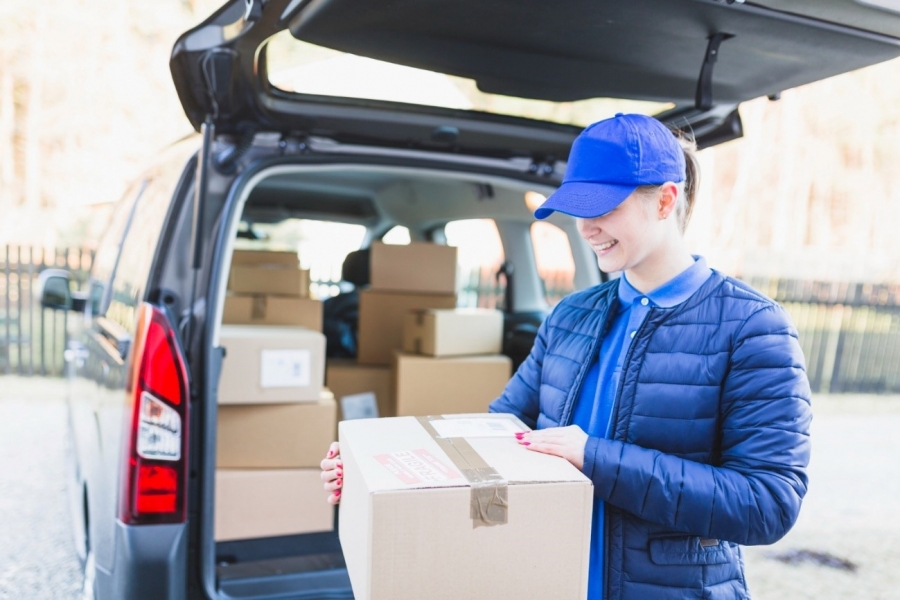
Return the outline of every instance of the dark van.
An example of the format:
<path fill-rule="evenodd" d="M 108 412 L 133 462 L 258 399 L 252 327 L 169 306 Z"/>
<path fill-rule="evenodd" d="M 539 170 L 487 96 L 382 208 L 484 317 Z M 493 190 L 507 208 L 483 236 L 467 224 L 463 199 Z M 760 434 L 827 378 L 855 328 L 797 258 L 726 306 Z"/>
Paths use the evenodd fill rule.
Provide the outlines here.
<path fill-rule="evenodd" d="M 456 245 L 469 271 L 485 273 L 499 292 L 490 298 L 505 312 L 504 352 L 516 363 L 528 353 L 537 326 L 560 294 L 594 285 L 606 278 L 568 217 L 558 214 L 536 229 L 531 209 L 560 183 L 571 142 L 584 125 L 619 112 L 650 112 L 670 127 L 691 131 L 703 148 L 742 136 L 739 103 L 900 56 L 900 4 L 887 0 L 574 0 L 567 2 L 458 0 L 454 1 L 233 0 L 175 42 L 170 63 L 174 83 L 188 119 L 199 133 L 168 148 L 119 201 L 99 247 L 87 287 L 70 293 L 64 274 L 45 282 L 45 304 L 66 305 L 76 312 L 67 354 L 69 379 L 70 489 L 76 536 L 84 566 L 86 598 L 219 599 L 353 598 L 335 531 L 216 542 L 214 532 L 217 414 L 220 373 L 231 366 L 219 340 L 231 256 L 236 248 L 306 247 L 313 263 L 311 289 L 319 298 L 346 297 L 352 314 L 353 283 L 364 284 L 366 264 L 353 266 L 347 258 L 383 239 Z M 459 306 L 482 305 L 487 286 L 460 286 Z M 549 281 L 542 260 L 564 262 L 567 278 Z"/>

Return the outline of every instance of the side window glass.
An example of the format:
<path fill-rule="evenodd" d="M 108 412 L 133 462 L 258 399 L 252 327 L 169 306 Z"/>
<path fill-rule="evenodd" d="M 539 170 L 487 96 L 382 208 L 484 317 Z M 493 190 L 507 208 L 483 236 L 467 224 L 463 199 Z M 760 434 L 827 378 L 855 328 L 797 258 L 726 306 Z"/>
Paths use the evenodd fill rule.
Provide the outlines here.
<path fill-rule="evenodd" d="M 497 283 L 496 274 L 505 258 L 502 242 L 495 222 L 490 219 L 473 219 L 449 222 L 445 225 L 444 232 L 447 244 L 458 248 L 458 278 L 457 282 L 458 306 L 468 307 L 501 308 L 503 299 L 503 290 Z"/>
<path fill-rule="evenodd" d="M 350 252 L 360 249 L 366 234 L 366 229 L 363 225 L 305 219 L 287 219 L 278 223 L 270 224 L 258 223 L 253 225 L 255 240 L 240 238 L 236 240 L 235 249 L 278 251 L 295 251 L 298 255 L 300 267 L 309 270 L 310 278 L 310 296 L 322 300 L 339 294 L 342 289 L 342 268 L 345 259 Z"/>
<path fill-rule="evenodd" d="M 537 270 L 543 284 L 545 299 L 550 306 L 555 306 L 562 298 L 575 290 L 575 264 L 569 239 L 565 232 L 555 225 L 542 221 L 532 223 L 530 230 Z"/>
<path fill-rule="evenodd" d="M 390 230 L 382 237 L 381 241 L 386 244 L 399 245 L 408 245 L 411 241 L 411 237 L 408 228 L 399 225 L 394 227 Z"/>
<path fill-rule="evenodd" d="M 91 309 L 92 315 L 101 316 L 105 314 L 109 301 L 108 289 L 122 247 L 123 239 L 131 219 L 137 201 L 143 193 L 147 182 L 142 181 L 130 188 L 116 204 L 111 212 L 102 214 L 100 220 L 108 223 L 92 223 L 92 229 L 99 231 L 106 231 L 101 236 L 91 271 L 88 288 Z"/>

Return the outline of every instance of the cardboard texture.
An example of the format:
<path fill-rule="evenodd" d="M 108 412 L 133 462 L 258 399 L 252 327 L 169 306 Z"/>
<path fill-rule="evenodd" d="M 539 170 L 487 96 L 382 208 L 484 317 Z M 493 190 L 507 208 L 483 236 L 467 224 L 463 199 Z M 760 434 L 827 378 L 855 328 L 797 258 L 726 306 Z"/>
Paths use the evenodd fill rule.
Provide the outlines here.
<path fill-rule="evenodd" d="M 333 508 L 325 502 L 319 469 L 265 470 L 231 470 L 217 469 L 216 474 L 214 536 L 216 541 L 270 537 L 333 530 Z"/>
<path fill-rule="evenodd" d="M 289 325 L 302 327 L 317 331 L 322 331 L 323 306 L 321 301 L 309 298 L 266 295 L 240 295 L 228 294 L 225 299 L 223 317 L 223 324 L 267 325 Z"/>
<path fill-rule="evenodd" d="M 372 244 L 370 257 L 371 289 L 381 291 L 408 292 L 443 294 L 456 294 L 457 248 L 429 243 L 411 243 L 407 245 L 392 245 L 376 242 Z"/>
<path fill-rule="evenodd" d="M 397 352 L 394 366 L 394 393 L 397 416 L 425 416 L 435 414 L 478 412 L 486 411 L 489 403 L 500 395 L 511 377 L 512 362 L 508 357 L 499 355 L 485 356 L 441 358 L 405 354 Z"/>
<path fill-rule="evenodd" d="M 218 410 L 217 443 L 217 468 L 317 468 L 334 438 L 337 419 L 337 407 L 333 394 L 328 390 L 324 390 L 320 402 L 260 405 L 222 405 Z"/>
<path fill-rule="evenodd" d="M 231 265 L 278 265 L 295 268 L 299 268 L 298 253 L 291 251 L 273 251 L 251 250 L 233 250 Z"/>
<path fill-rule="evenodd" d="M 327 385 L 333 392 L 338 405 L 338 421 L 343 419 L 340 408 L 340 399 L 345 396 L 371 392 L 375 394 L 379 412 L 379 416 L 385 417 L 396 416 L 396 410 L 393 396 L 391 371 L 389 367 L 373 365 L 361 365 L 352 360 L 344 359 L 329 359 L 327 363 L 325 380 Z"/>
<path fill-rule="evenodd" d="M 408 353 L 429 355 L 437 357 L 498 354 L 502 351 L 503 315 L 499 310 L 472 308 L 434 310 L 412 311 L 405 316 L 403 327 L 402 350 Z"/>
<path fill-rule="evenodd" d="M 402 330 L 405 317 L 409 311 L 419 309 L 455 308 L 456 304 L 456 295 L 397 293 L 382 292 L 371 290 L 362 290 L 360 296 L 358 342 L 358 362 L 362 364 L 371 364 L 390 365 L 394 351 L 402 346 Z"/>
<path fill-rule="evenodd" d="M 324 374 L 325 338 L 322 333 L 298 327 L 272 326 L 223 325 L 220 332 L 220 344 L 226 351 L 218 392 L 218 404 L 260 404 L 309 401 L 318 402 L 323 388 Z"/>
<path fill-rule="evenodd" d="M 464 415 L 467 419 L 503 421 L 495 437 L 459 437 L 437 440 L 417 418 L 408 417 L 346 421 L 339 424 L 341 450 L 345 473 L 339 519 L 339 537 L 356 600 L 399 600 L 481 598 L 580 600 L 586 598 L 593 491 L 590 480 L 564 459 L 527 450 L 516 443 L 511 431 L 526 428 L 510 415 Z M 491 507 L 504 515 L 506 522 L 485 526 L 472 506 L 485 486 L 469 482 L 479 476 L 466 466 L 480 463 L 493 478 L 487 491 L 506 496 L 505 508 L 498 503 Z M 464 433 L 469 427 L 458 427 L 456 433 Z"/>
<path fill-rule="evenodd" d="M 310 280 L 308 271 L 279 265 L 267 265 L 232 265 L 229 276 L 228 289 L 232 292 L 240 294 L 262 294 L 303 297 L 309 297 Z"/>

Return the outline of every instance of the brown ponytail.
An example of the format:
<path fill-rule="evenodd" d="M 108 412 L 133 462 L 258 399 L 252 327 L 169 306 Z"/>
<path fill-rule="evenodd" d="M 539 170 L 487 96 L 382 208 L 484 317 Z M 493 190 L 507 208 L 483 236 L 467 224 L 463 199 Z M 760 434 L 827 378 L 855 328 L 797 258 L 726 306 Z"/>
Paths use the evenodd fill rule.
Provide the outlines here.
<path fill-rule="evenodd" d="M 696 197 L 700 182 L 700 176 L 699 161 L 697 155 L 697 146 L 693 139 L 688 135 L 683 132 L 676 132 L 678 138 L 684 154 L 686 169 L 686 178 L 684 182 L 685 203 L 679 207 L 678 218 L 681 231 L 685 231 L 690 220 L 693 210 Z"/>

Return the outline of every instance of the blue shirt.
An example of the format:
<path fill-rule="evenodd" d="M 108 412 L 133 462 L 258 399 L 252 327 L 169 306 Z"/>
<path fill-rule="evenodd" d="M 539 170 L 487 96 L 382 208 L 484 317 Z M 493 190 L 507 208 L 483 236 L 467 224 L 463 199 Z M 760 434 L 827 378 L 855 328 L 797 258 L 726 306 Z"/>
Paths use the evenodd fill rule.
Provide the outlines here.
<path fill-rule="evenodd" d="M 631 343 L 650 311 L 652 307 L 671 308 L 685 301 L 703 285 L 712 273 L 703 257 L 695 257 L 694 264 L 666 283 L 647 294 L 642 294 L 630 284 L 624 274 L 619 278 L 618 295 L 618 312 L 611 321 L 607 335 L 603 338 L 598 356 L 585 376 L 574 410 L 573 424 L 578 425 L 590 436 L 606 438 L 609 433 L 610 421 L 623 364 Z M 603 501 L 595 498 L 593 511 L 589 576 L 588 600 L 602 600 L 604 585 L 605 509 Z"/>

